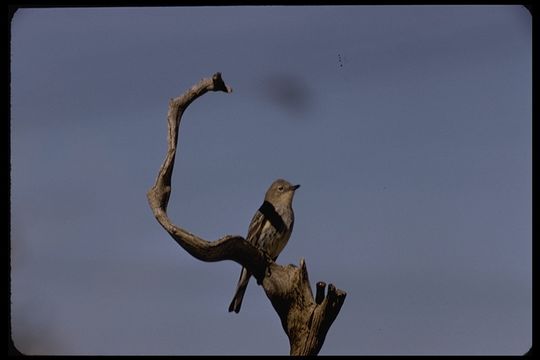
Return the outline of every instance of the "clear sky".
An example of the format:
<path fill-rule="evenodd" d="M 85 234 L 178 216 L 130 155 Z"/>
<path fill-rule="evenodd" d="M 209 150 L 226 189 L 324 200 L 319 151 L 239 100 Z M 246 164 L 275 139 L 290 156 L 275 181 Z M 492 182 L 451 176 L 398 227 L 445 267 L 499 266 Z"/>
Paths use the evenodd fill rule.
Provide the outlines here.
<path fill-rule="evenodd" d="M 291 239 L 277 263 L 296 264 L 305 257 L 313 288 L 316 281 L 332 283 L 349 293 L 341 311 L 329 332 L 320 354 L 522 354 L 531 347 L 532 287 L 532 143 L 532 78 L 531 15 L 519 6 L 338 6 L 334 7 L 229 7 L 26 9 L 17 11 L 11 23 L 11 318 L 13 341 L 26 354 L 288 354 L 288 340 L 263 290 L 251 281 L 240 314 L 227 313 L 241 267 L 234 262 L 202 263 L 181 249 L 154 219 L 144 196 L 154 180 L 166 150 L 166 117 L 168 100 L 219 70 L 234 93 L 209 93 L 192 104 L 184 115 L 169 211 L 172 222 L 211 241 L 227 234 L 244 234 L 270 183 L 280 177 L 301 185 L 294 202 L 296 221 Z"/>

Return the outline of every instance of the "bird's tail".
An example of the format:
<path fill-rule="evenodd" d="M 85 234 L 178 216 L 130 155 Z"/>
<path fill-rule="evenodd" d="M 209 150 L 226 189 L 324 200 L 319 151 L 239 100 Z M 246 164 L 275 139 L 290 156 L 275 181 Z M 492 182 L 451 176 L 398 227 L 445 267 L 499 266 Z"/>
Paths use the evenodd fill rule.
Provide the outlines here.
<path fill-rule="evenodd" d="M 239 312 L 241 307 L 243 298 L 248 285 L 251 274 L 246 268 L 242 268 L 240 276 L 235 293 L 234 297 L 229 307 L 228 311 L 231 312 L 233 311 L 237 313 Z"/>

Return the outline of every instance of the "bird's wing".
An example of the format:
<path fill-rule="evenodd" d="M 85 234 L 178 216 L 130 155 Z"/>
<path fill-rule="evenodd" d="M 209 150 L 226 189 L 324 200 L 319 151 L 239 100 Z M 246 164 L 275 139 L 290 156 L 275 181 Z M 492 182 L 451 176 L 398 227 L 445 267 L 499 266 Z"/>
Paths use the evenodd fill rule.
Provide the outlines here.
<path fill-rule="evenodd" d="M 257 245 L 257 241 L 259 238 L 262 230 L 267 220 L 266 220 L 264 215 L 258 210 L 257 210 L 252 219 L 248 229 L 248 232 L 246 240 L 250 243 L 254 245 Z"/>

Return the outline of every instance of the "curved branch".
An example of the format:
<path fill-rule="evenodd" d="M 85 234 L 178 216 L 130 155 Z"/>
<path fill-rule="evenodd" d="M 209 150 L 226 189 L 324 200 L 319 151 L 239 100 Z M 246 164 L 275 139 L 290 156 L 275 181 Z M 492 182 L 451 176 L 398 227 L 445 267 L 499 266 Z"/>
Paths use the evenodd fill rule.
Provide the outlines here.
<path fill-rule="evenodd" d="M 233 90 L 224 83 L 220 73 L 216 73 L 210 78 L 204 79 L 180 96 L 170 100 L 168 114 L 168 144 L 167 153 L 154 184 L 147 193 L 148 202 L 156 219 L 178 244 L 190 254 L 201 261 L 212 262 L 227 260 L 232 260 L 247 268 L 264 288 L 266 294 L 280 318 L 291 345 L 290 355 L 317 355 L 322 345 L 327 332 L 340 310 L 347 293 L 330 286 L 326 298 L 324 296 L 325 283 L 321 282 L 317 283 L 317 295 L 314 301 L 305 263 L 302 258 L 299 268 L 292 265 L 281 266 L 268 259 L 263 253 L 240 236 L 227 235 L 216 241 L 207 241 L 173 224 L 166 213 L 171 191 L 171 181 L 177 149 L 179 126 L 184 111 L 196 99 L 209 91 L 220 91 L 229 93 Z"/>
<path fill-rule="evenodd" d="M 182 95 L 170 100 L 167 119 L 168 123 L 167 153 L 154 184 L 146 194 L 151 208 L 156 219 L 178 244 L 194 257 L 202 261 L 211 262 L 226 260 L 232 260 L 250 269 L 258 280 L 264 276 L 265 257 L 260 251 L 247 242 L 240 236 L 234 236 L 228 235 L 216 241 L 207 241 L 173 224 L 167 214 L 167 208 L 171 192 L 171 183 L 177 149 L 179 128 L 183 113 L 192 102 L 209 91 L 220 91 L 228 93 L 232 93 L 232 88 L 226 85 L 219 72 L 209 78 L 203 79 Z"/>

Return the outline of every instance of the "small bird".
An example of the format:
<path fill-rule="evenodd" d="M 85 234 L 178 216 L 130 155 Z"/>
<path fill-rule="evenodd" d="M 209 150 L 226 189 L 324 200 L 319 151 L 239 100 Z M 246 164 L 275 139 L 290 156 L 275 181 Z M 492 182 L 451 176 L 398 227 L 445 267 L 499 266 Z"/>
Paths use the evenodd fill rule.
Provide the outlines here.
<path fill-rule="evenodd" d="M 301 185 L 292 185 L 288 181 L 281 179 L 277 179 L 270 186 L 265 195 L 263 203 L 253 217 L 249 226 L 246 240 L 261 250 L 270 258 L 275 261 L 289 240 L 294 224 L 294 213 L 292 207 L 292 203 L 295 191 Z M 251 274 L 246 268 L 242 269 L 234 297 L 229 307 L 229 312 L 239 312 L 242 302 Z"/>

